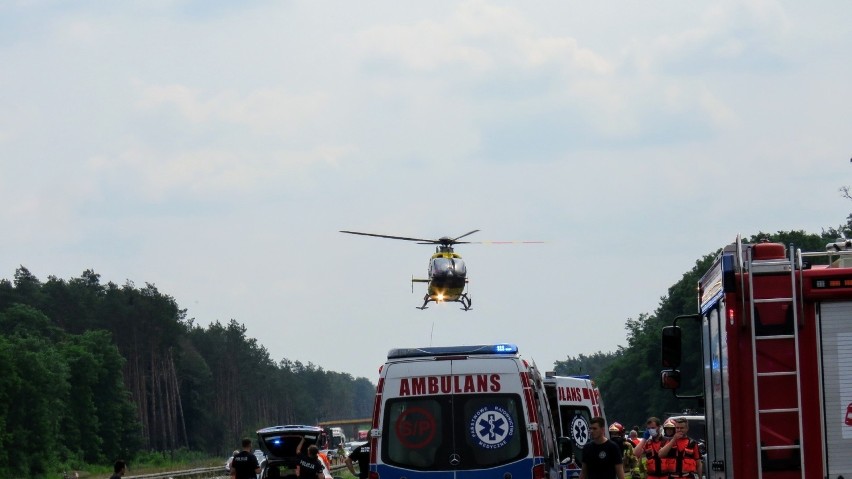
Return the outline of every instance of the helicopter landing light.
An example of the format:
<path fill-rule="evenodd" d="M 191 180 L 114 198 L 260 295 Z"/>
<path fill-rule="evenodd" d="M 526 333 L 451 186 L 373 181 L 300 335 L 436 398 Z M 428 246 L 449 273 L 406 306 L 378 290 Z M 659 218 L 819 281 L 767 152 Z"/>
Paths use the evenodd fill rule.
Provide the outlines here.
<path fill-rule="evenodd" d="M 439 293 L 436 298 L 436 299 L 438 302 L 442 302 L 444 299 L 444 295 L 441 293 Z"/>

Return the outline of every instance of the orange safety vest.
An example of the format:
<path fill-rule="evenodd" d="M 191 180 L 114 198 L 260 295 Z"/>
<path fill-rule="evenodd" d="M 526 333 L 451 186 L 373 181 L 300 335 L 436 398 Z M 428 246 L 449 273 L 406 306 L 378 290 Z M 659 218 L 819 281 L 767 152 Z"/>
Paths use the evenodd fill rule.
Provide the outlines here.
<path fill-rule="evenodd" d="M 676 476 L 681 475 L 687 475 L 697 473 L 698 469 L 698 464 L 701 457 L 698 445 L 695 441 L 689 438 L 682 438 L 677 441 L 674 448 L 670 453 L 675 451 L 675 458 L 676 462 L 674 472 Z"/>
<path fill-rule="evenodd" d="M 663 438 L 657 437 L 653 439 L 646 440 L 644 448 L 644 454 L 646 458 L 646 467 L 647 475 L 651 477 L 656 476 L 667 477 L 669 473 L 674 472 L 674 468 L 675 464 L 674 459 L 667 457 L 660 457 L 659 452 L 664 443 Z"/>
<path fill-rule="evenodd" d="M 331 468 L 331 464 L 326 453 L 320 452 L 317 453 L 320 458 L 326 465 L 329 469 Z"/>
<path fill-rule="evenodd" d="M 661 456 L 661 468 L 664 475 L 675 475 L 677 470 L 677 460 L 675 447 L 671 447 L 667 455 Z M 669 442 L 671 438 L 664 437 L 660 437 L 660 445 L 657 452 L 659 455 L 659 450 Z"/>

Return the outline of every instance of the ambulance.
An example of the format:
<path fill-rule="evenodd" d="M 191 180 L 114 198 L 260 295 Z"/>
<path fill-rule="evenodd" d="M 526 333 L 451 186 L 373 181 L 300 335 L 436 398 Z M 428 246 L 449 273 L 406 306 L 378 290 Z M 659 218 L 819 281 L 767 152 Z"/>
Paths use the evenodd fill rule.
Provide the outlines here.
<path fill-rule="evenodd" d="M 587 375 L 577 376 L 556 376 L 551 372 L 547 372 L 544 383 L 547 398 L 551 409 L 552 419 L 560 447 L 561 471 L 560 476 L 564 479 L 571 479 L 579 477 L 582 460 L 582 448 L 591 440 L 589 426 L 592 417 L 601 417 L 605 419 L 604 407 L 599 390 L 593 381 Z"/>
<path fill-rule="evenodd" d="M 522 359 L 513 343 L 487 345 L 392 349 L 380 371 L 375 401 L 371 437 L 370 479 L 478 479 L 491 478 L 534 479 L 559 479 L 560 470 L 556 432 L 542 377 L 532 360 Z"/>

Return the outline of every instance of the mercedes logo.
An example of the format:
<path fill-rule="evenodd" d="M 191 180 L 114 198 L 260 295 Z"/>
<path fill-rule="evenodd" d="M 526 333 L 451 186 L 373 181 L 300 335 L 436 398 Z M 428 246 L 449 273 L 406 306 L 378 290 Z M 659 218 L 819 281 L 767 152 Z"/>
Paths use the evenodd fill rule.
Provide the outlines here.
<path fill-rule="evenodd" d="M 460 456 L 457 454 L 451 454 L 449 461 L 450 465 L 455 466 L 459 465 L 460 463 Z"/>

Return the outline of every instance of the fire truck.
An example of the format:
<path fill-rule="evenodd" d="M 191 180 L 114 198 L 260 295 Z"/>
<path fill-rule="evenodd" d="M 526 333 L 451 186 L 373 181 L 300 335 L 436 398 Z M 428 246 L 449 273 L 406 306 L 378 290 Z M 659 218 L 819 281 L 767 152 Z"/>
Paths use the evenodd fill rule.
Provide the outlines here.
<path fill-rule="evenodd" d="M 771 479 L 852 478 L 852 240 L 841 240 L 827 245 L 826 251 L 806 252 L 777 243 L 744 244 L 739 237 L 724 249 L 698 283 L 698 314 L 681 316 L 662 331 L 662 387 L 673 390 L 678 397 L 693 397 L 704 403 L 707 431 L 706 477 L 714 479 Z M 703 390 L 700 394 L 680 395 L 682 348 L 700 348 L 703 366 Z M 700 330 L 692 344 L 687 344 L 689 326 Z"/>

